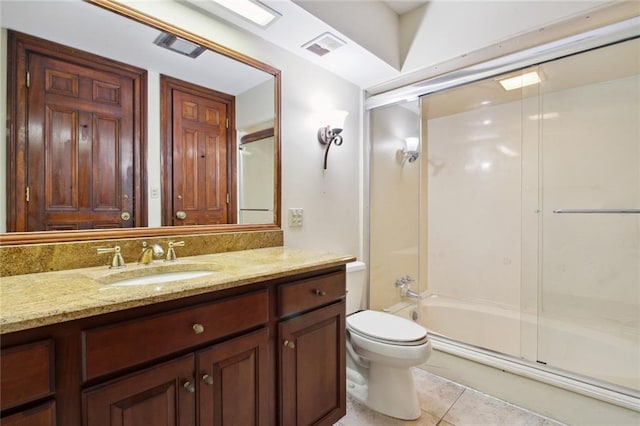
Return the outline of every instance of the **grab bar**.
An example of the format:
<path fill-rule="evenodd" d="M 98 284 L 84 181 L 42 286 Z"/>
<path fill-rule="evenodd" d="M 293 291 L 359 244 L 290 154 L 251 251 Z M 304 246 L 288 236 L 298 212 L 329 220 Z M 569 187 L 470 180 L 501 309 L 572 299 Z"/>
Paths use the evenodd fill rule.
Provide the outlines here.
<path fill-rule="evenodd" d="M 555 209 L 552 213 L 563 214 L 636 214 L 640 213 L 640 209 Z"/>

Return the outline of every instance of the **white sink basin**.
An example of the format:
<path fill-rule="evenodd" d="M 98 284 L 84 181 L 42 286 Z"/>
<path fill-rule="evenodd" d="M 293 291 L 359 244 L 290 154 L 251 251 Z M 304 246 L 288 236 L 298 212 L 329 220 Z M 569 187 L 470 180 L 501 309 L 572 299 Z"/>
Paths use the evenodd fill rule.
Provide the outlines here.
<path fill-rule="evenodd" d="M 202 277 L 216 273 L 215 271 L 209 270 L 190 270 L 188 271 L 175 271 L 159 272 L 141 276 L 123 279 L 111 282 L 110 285 L 115 286 L 129 286 L 164 283 Z"/>

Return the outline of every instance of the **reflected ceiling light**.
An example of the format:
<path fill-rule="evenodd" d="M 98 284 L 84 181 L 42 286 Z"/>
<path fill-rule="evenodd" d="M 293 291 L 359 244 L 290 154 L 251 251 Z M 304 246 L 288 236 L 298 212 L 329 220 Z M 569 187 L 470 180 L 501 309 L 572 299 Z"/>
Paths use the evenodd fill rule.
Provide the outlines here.
<path fill-rule="evenodd" d="M 163 32 L 153 41 L 156 45 L 192 58 L 195 58 L 205 51 L 204 47 L 178 37 L 174 35 Z"/>
<path fill-rule="evenodd" d="M 560 114 L 556 112 L 548 112 L 550 113 L 545 113 L 541 115 L 540 114 L 536 114 L 528 116 L 529 121 L 530 120 L 535 121 L 542 119 L 544 120 L 557 118 Z"/>
<path fill-rule="evenodd" d="M 340 134 L 343 129 L 345 120 L 348 114 L 348 111 L 336 110 L 325 112 L 324 123 L 328 123 L 324 126 L 320 127 L 317 134 L 318 140 L 322 145 L 326 145 L 326 148 L 324 158 L 324 169 L 327 170 L 327 158 L 329 149 L 332 143 L 338 146 L 342 145 L 343 139 Z"/>
<path fill-rule="evenodd" d="M 250 21 L 262 27 L 266 27 L 276 19 L 281 16 L 279 13 L 267 6 L 257 1 L 247 0 L 209 0 L 233 12 L 241 17 Z"/>
<path fill-rule="evenodd" d="M 541 80 L 537 72 L 533 71 L 520 75 L 504 79 L 498 81 L 506 91 L 517 89 L 531 85 L 539 83 Z"/>

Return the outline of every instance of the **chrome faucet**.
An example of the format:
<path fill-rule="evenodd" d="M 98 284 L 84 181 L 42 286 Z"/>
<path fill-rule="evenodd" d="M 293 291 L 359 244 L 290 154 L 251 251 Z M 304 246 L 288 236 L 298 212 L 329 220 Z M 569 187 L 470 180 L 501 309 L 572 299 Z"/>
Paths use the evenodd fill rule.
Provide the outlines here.
<path fill-rule="evenodd" d="M 150 246 L 145 242 L 143 242 L 143 247 L 138 259 L 138 264 L 148 264 L 152 263 L 154 258 L 160 258 L 164 255 L 164 251 L 159 244 L 154 244 Z"/>
<path fill-rule="evenodd" d="M 414 291 L 409 288 L 410 284 L 415 281 L 413 278 L 408 275 L 395 281 L 395 286 L 401 288 L 401 292 L 402 296 L 412 298 L 421 299 L 421 295 Z"/>

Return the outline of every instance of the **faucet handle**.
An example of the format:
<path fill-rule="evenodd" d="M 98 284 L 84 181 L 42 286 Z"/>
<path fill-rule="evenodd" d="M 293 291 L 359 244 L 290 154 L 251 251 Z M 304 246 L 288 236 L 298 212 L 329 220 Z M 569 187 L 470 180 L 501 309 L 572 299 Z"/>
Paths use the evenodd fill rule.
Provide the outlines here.
<path fill-rule="evenodd" d="M 111 269 L 116 269 L 125 268 L 126 264 L 121 254 L 121 247 L 117 245 L 111 248 L 107 247 L 97 247 L 97 253 L 99 254 L 110 253 L 114 253 L 111 263 L 109 267 Z"/>
<path fill-rule="evenodd" d="M 166 257 L 165 261 L 173 261 L 177 260 L 177 257 L 175 252 L 174 247 L 181 247 L 185 245 L 184 241 L 175 242 L 171 241 L 169 242 L 168 243 L 168 248 Z"/>

